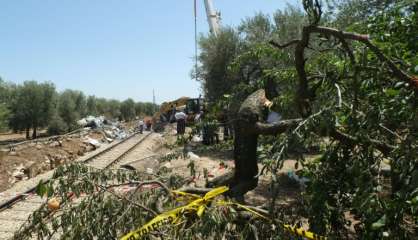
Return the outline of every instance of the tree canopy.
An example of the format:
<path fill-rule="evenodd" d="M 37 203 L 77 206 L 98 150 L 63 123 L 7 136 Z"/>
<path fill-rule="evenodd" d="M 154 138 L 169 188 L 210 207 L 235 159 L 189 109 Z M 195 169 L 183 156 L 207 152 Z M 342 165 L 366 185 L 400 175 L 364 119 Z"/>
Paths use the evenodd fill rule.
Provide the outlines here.
<path fill-rule="evenodd" d="M 18 85 L 7 82 L 0 78 L 0 130 L 5 131 L 9 129 L 16 131 L 26 131 L 26 137 L 30 138 L 30 129 L 33 129 L 32 137 L 36 138 L 38 129 L 49 127 L 48 134 L 61 134 L 73 130 L 78 127 L 76 121 L 89 115 L 103 115 L 108 118 L 128 121 L 132 120 L 137 116 L 152 115 L 158 107 L 151 103 L 135 102 L 131 99 L 121 102 L 117 100 L 110 100 L 93 96 L 87 96 L 81 91 L 67 89 L 62 92 L 57 92 L 54 85 L 49 82 L 40 83 L 35 81 L 26 81 L 22 84 Z"/>

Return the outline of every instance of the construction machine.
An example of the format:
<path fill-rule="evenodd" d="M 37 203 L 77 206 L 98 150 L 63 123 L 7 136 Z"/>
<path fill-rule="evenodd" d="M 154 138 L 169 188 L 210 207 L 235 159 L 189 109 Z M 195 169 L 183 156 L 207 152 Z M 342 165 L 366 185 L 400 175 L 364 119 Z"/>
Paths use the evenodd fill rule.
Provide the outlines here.
<path fill-rule="evenodd" d="M 187 114 L 186 124 L 190 125 L 193 124 L 196 116 L 198 114 L 204 109 L 204 102 L 202 98 L 196 98 L 182 97 L 173 101 L 171 101 L 162 103 L 159 111 L 154 114 L 153 119 L 154 130 L 158 131 L 166 124 L 175 122 L 174 114 L 178 111 L 182 111 Z"/>
<path fill-rule="evenodd" d="M 212 0 L 204 0 L 207 18 L 207 20 L 209 25 L 210 31 L 213 35 L 217 36 L 219 32 L 220 24 L 220 13 L 215 11 L 213 5 Z"/>

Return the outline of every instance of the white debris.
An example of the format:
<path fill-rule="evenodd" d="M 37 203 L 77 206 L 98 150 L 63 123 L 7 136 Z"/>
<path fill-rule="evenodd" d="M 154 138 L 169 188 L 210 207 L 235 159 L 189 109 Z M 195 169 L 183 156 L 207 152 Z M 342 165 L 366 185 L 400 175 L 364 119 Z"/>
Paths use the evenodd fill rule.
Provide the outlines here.
<path fill-rule="evenodd" d="M 99 148 L 100 146 L 100 144 L 98 140 L 90 138 L 91 137 L 88 137 L 82 142 L 87 143 L 95 147 L 95 148 Z"/>
<path fill-rule="evenodd" d="M 170 167 L 171 169 L 171 163 L 169 162 L 167 162 L 162 166 L 169 169 Z"/>
<path fill-rule="evenodd" d="M 187 157 L 191 159 L 192 160 L 198 160 L 201 158 L 199 156 L 194 153 L 190 151 L 187 153 Z"/>
<path fill-rule="evenodd" d="M 86 126 L 94 128 L 98 128 L 102 126 L 102 125 L 105 120 L 104 116 L 95 117 L 93 116 L 88 116 L 86 117 L 81 119 L 77 121 L 77 124 L 82 127 L 86 127 Z"/>
<path fill-rule="evenodd" d="M 192 142 L 201 142 L 203 140 L 202 137 L 194 135 L 192 139 Z"/>
<path fill-rule="evenodd" d="M 86 126 L 88 123 L 86 119 L 84 118 L 79 120 L 78 119 L 77 124 L 80 126 Z"/>
<path fill-rule="evenodd" d="M 12 174 L 13 177 L 18 180 L 22 180 L 25 176 L 25 169 L 23 165 L 24 164 L 19 164 L 21 165 L 18 165 L 15 169 Z"/>
<path fill-rule="evenodd" d="M 294 171 L 288 171 L 287 175 L 288 175 L 289 178 L 294 180 L 298 182 L 300 185 L 305 186 L 306 186 L 306 183 L 310 182 L 310 179 L 302 176 L 303 177 L 298 176 Z"/>
<path fill-rule="evenodd" d="M 151 168 L 146 168 L 146 173 L 149 174 L 153 174 L 153 169 Z"/>
<path fill-rule="evenodd" d="M 270 112 L 269 112 L 267 120 L 268 123 L 272 123 L 279 122 L 281 119 L 281 115 L 279 113 L 272 111 Z"/>

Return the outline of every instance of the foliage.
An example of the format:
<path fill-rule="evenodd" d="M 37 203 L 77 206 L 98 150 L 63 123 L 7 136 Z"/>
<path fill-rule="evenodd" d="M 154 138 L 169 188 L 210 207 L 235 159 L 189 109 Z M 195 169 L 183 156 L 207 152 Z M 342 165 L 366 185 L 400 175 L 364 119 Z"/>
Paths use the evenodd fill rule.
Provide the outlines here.
<path fill-rule="evenodd" d="M 309 218 L 310 228 L 319 233 L 342 238 L 348 236 L 351 225 L 347 214 L 359 221 L 355 226 L 357 237 L 370 239 L 388 237 L 410 238 L 417 229 L 415 199 L 418 193 L 417 172 L 418 124 L 418 103 L 416 77 L 410 77 L 417 74 L 417 15 L 418 5 L 416 1 L 337 1 L 337 11 L 330 16 L 322 12 L 322 2 L 311 0 L 303 0 L 306 14 L 291 6 L 274 14 L 272 23 L 263 13 L 245 20 L 237 28 L 240 34 L 235 44 L 228 44 L 230 51 L 224 51 L 226 61 L 202 58 L 201 69 L 224 69 L 223 84 L 209 75 L 202 75 L 203 88 L 214 109 L 218 111 L 227 105 L 232 113 L 237 110 L 243 99 L 256 89 L 264 88 L 275 104 L 274 110 L 280 112 L 284 118 L 294 118 L 302 115 L 306 119 L 298 127 L 280 136 L 262 138 L 260 142 L 260 160 L 271 177 L 272 189 L 277 184 L 277 172 L 290 155 L 296 156 L 310 180 L 304 195 L 305 213 Z M 329 27 L 336 27 L 369 35 L 369 40 L 359 35 L 358 40 L 353 41 L 319 28 L 319 24 Z M 305 103 L 311 108 L 308 115 L 296 107 L 301 99 L 300 86 L 306 90 Z M 306 152 L 320 147 L 321 158 L 314 162 L 305 160 Z M 201 44 L 203 58 L 217 53 L 216 49 Z M 211 47 L 220 44 L 222 40 L 202 36 L 201 43 L 212 41 Z M 409 76 L 409 81 L 395 74 L 393 65 Z M 223 90 L 211 91 L 210 83 Z M 232 80 L 225 84 L 225 76 Z"/>
<path fill-rule="evenodd" d="M 11 100 L 10 107 L 12 115 L 10 119 L 10 125 L 12 129 L 16 131 L 25 130 L 27 131 L 27 137 L 29 137 L 29 129 L 33 127 L 33 137 L 36 138 L 36 132 L 37 128 L 47 126 L 51 117 L 53 108 L 53 103 L 55 95 L 55 86 L 51 83 L 43 83 L 39 84 L 34 81 L 27 81 L 22 85 L 17 87 L 14 98 Z"/>
<path fill-rule="evenodd" d="M 52 212 L 45 204 L 30 216 L 28 221 L 14 237 L 14 239 L 29 239 L 33 237 L 40 239 L 47 239 L 58 236 L 64 239 L 115 239 L 143 225 L 158 213 L 169 210 L 187 203 L 176 198 L 167 190 L 176 188 L 184 184 L 184 179 L 169 172 L 157 172 L 158 181 L 148 180 L 140 173 L 133 171 L 109 170 L 101 171 L 89 168 L 81 164 L 72 164 L 57 169 L 52 180 L 48 184 L 40 183 L 37 188 L 37 193 L 42 196 L 47 196 L 51 198 L 61 199 L 59 211 Z M 280 229 L 275 225 L 260 219 L 248 217 L 230 206 L 217 207 L 213 206 L 206 209 L 204 215 L 200 218 L 194 215 L 187 216 L 184 221 L 176 225 L 161 226 L 158 230 L 149 235 L 161 236 L 165 239 L 204 239 L 208 238 L 219 239 L 223 237 L 230 239 L 243 239 L 247 237 L 256 235 L 262 238 L 268 238 L 281 233 Z M 123 193 L 122 189 L 131 188 L 129 192 Z M 145 237 L 146 240 L 152 237 Z"/>
<path fill-rule="evenodd" d="M 8 125 L 9 111 L 5 105 L 6 104 L 0 103 L 0 131 L 2 131 L 6 130 Z"/>
<path fill-rule="evenodd" d="M 215 102 L 219 97 L 228 92 L 230 92 L 232 87 L 237 79 L 228 74 L 227 67 L 232 61 L 240 49 L 240 43 L 238 34 L 233 28 L 226 28 L 221 30 L 218 36 L 210 35 L 207 37 L 201 37 L 199 41 L 201 52 L 198 57 L 201 64 L 198 70 L 197 75 L 202 84 L 207 100 L 211 103 Z"/>
<path fill-rule="evenodd" d="M 47 131 L 49 135 L 58 135 L 66 133 L 67 129 L 68 129 L 67 125 L 63 120 L 58 114 L 54 114 L 51 120 L 50 121 Z"/>
<path fill-rule="evenodd" d="M 270 178 L 269 214 L 274 220 L 268 223 L 251 218 L 244 218 L 236 209 L 209 207 L 202 219 L 194 216 L 174 227 L 163 227 L 152 235 L 166 239 L 203 239 L 284 238 L 283 232 L 277 223 L 288 222 L 289 218 L 276 204 L 278 182 L 282 180 L 280 170 L 289 157 L 295 158 L 309 181 L 302 185 L 301 209 L 292 218 L 291 224 L 301 223 L 303 218 L 308 219 L 310 230 L 334 239 L 358 238 L 363 239 L 411 239 L 417 236 L 418 222 L 418 102 L 417 65 L 417 2 L 408 0 L 386 1 L 381 5 L 381 1 L 336 1 L 337 12 L 323 12 L 323 3 L 316 0 L 302 0 L 305 12 L 291 6 L 273 15 L 273 20 L 262 14 L 246 19 L 236 28 L 224 28 L 218 37 L 211 35 L 201 37 L 199 43 L 202 51 L 199 56 L 200 66 L 196 73 L 214 112 L 208 113 L 208 121 L 212 122 L 226 107 L 231 111 L 227 120 L 234 121 L 234 113 L 244 98 L 258 88 L 264 88 L 275 104 L 275 109 L 285 118 L 304 117 L 298 126 L 280 135 L 260 138 L 258 151 L 262 168 L 260 174 L 267 174 Z M 147 191 L 134 187 L 147 180 L 140 173 L 121 171 L 98 171 L 77 164 L 58 169 L 53 181 L 38 191 L 63 200 L 58 216 L 50 217 L 50 212 L 45 205 L 31 217 L 27 225 L 15 238 L 29 238 L 32 231 L 42 238 L 57 232 L 64 234 L 64 238 L 89 238 L 108 239 L 115 238 L 143 224 L 158 212 L 176 207 L 180 204 L 169 197 L 163 187 Z M 164 168 L 154 176 L 170 189 L 184 185 L 185 180 Z M 120 116 L 120 102 L 97 99 L 97 111 L 111 113 L 115 118 Z M 119 195 L 110 189 L 127 184 L 137 189 L 127 195 Z M 86 193 L 76 204 L 67 200 L 69 192 L 79 196 Z M 159 161 L 168 161 L 181 153 L 175 152 L 163 157 Z M 213 150 L 230 147 L 230 143 L 214 146 Z M 194 163 L 189 165 L 191 175 L 196 175 Z M 135 108 L 136 115 L 144 109 L 138 104 Z M 309 109 L 298 108 L 300 101 Z M 351 32 L 341 32 L 333 26 Z M 314 159 L 308 157 L 313 153 L 317 155 Z M 108 110 L 110 104 L 114 112 Z"/>
<path fill-rule="evenodd" d="M 135 106 L 135 102 L 131 99 L 129 98 L 121 103 L 120 112 L 121 110 L 121 118 L 125 120 L 126 121 L 133 120 L 136 115 Z"/>
<path fill-rule="evenodd" d="M 76 121 L 83 117 L 90 115 L 94 116 L 103 115 L 111 119 L 119 119 L 132 120 L 137 116 L 152 115 L 158 107 L 152 103 L 146 102 L 134 102 L 131 98 L 121 103 L 119 100 L 110 100 L 93 96 L 87 96 L 82 92 L 68 89 L 60 93 L 56 93 L 55 86 L 51 83 L 39 83 L 35 81 L 27 81 L 20 85 L 6 82 L 0 78 L 0 131 L 4 131 L 9 127 L 15 131 L 20 131 L 25 130 L 28 138 L 30 129 L 34 130 L 33 137 L 36 137 L 36 129 L 48 127 L 50 134 L 55 134 L 67 132 L 77 128 Z"/>
<path fill-rule="evenodd" d="M 71 90 L 65 90 L 64 92 L 60 94 L 58 102 L 58 113 L 61 119 L 63 120 L 67 127 L 66 126 L 67 131 L 69 131 L 73 130 L 77 127 L 76 122 L 81 117 L 79 112 L 77 111 L 76 98 L 78 94 Z"/>
<path fill-rule="evenodd" d="M 86 105 L 87 109 L 87 115 L 96 116 L 98 115 L 97 104 L 97 100 L 95 96 L 88 96 Z"/>

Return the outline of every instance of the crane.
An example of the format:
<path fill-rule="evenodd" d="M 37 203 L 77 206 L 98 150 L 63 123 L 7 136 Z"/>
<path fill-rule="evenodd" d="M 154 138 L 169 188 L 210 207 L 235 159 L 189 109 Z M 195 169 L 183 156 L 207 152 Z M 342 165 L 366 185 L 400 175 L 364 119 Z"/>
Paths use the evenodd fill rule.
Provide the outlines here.
<path fill-rule="evenodd" d="M 207 18 L 208 24 L 209 22 L 210 31 L 213 35 L 217 36 L 219 32 L 220 20 L 220 13 L 215 11 L 215 10 L 213 6 L 212 0 L 204 0 L 205 7 L 206 11 Z"/>

